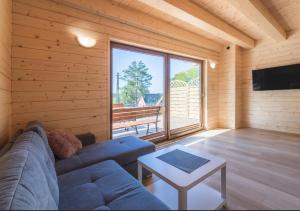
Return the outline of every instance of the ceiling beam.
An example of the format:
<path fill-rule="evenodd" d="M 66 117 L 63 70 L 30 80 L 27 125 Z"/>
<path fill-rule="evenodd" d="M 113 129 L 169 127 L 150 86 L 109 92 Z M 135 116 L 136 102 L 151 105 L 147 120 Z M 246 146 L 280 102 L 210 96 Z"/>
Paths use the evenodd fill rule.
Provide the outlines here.
<path fill-rule="evenodd" d="M 234 44 L 247 48 L 253 48 L 255 45 L 255 40 L 250 37 L 227 23 L 226 22 L 210 13 L 194 3 L 188 0 L 137 0 L 140 2 L 158 10 L 175 18 L 188 23 L 202 30 L 220 38 Z"/>
<path fill-rule="evenodd" d="M 70 6 L 100 15 L 104 17 L 110 18 L 120 22 L 158 34 L 173 38 L 194 45 L 219 52 L 220 52 L 223 46 L 219 43 L 197 34 L 180 28 L 167 22 L 138 11 L 132 9 L 119 6 L 115 4 L 110 0 L 60 0 L 57 2 L 63 3 Z"/>
<path fill-rule="evenodd" d="M 286 39 L 287 36 L 285 31 L 281 25 L 275 19 L 270 12 L 260 0 L 228 0 L 233 6 L 241 12 L 250 20 L 259 27 L 259 29 L 265 32 L 268 36 L 277 41 L 281 41 Z"/>

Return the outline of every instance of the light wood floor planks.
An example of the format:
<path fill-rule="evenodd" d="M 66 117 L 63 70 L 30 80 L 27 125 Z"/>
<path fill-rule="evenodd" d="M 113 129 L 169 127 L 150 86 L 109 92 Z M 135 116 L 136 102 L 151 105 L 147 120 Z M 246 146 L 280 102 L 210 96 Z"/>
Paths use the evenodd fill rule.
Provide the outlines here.
<path fill-rule="evenodd" d="M 217 130 L 204 132 L 178 140 L 175 144 L 183 144 L 195 149 L 203 150 L 212 154 L 220 156 L 227 160 L 227 185 L 228 201 L 226 209 L 300 209 L 300 135 L 295 135 L 256 129 L 240 129 L 236 130 Z M 217 189 L 220 189 L 220 173 L 217 173 L 205 182 Z M 144 183 L 147 184 L 154 182 L 159 179 L 155 176 Z M 161 148 L 166 146 L 157 146 Z"/>

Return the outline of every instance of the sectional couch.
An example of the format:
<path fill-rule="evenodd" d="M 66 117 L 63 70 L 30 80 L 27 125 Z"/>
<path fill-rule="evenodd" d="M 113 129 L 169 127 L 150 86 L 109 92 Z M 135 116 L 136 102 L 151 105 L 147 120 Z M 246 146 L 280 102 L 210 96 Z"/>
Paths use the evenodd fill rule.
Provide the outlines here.
<path fill-rule="evenodd" d="M 7 152 L 0 157 L 0 210 L 7 210 L 34 209 L 43 210 L 47 209 L 56 210 L 127 210 L 165 210 L 169 208 L 166 205 L 144 188 L 132 175 L 136 175 L 136 158 L 141 155 L 153 151 L 154 147 L 151 143 L 130 137 L 113 141 L 109 141 L 99 144 L 95 144 L 94 137 L 91 133 L 80 137 L 85 147 L 71 158 L 64 160 L 56 160 L 48 144 L 47 136 L 45 131 L 41 124 L 37 122 L 31 122 L 25 129 L 7 149 Z"/>

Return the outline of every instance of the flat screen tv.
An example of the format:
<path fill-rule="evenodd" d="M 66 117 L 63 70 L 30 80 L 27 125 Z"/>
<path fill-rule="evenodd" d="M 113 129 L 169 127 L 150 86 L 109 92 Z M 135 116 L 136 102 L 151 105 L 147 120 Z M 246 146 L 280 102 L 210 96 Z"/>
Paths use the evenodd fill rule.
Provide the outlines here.
<path fill-rule="evenodd" d="M 276 67 L 254 70 L 252 72 L 253 90 L 259 91 L 268 90 L 279 90 L 296 89 L 300 89 L 300 64 L 296 64 L 292 65 Z"/>

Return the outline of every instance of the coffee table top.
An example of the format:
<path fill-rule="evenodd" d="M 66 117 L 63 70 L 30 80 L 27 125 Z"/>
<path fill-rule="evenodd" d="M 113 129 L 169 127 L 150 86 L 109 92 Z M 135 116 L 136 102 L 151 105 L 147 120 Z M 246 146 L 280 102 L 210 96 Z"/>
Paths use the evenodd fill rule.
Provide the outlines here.
<path fill-rule="evenodd" d="M 211 155 L 207 153 L 196 150 L 191 149 L 182 145 L 174 145 L 169 147 L 168 147 L 146 155 L 139 157 L 138 161 L 142 166 L 158 176 L 165 181 L 177 189 L 187 189 L 191 188 L 211 175 L 226 165 L 226 161 L 222 158 L 215 156 Z M 174 150 L 178 149 L 191 154 L 210 160 L 209 162 L 195 170 L 191 173 L 187 173 L 157 158 L 157 157 L 164 154 Z"/>

